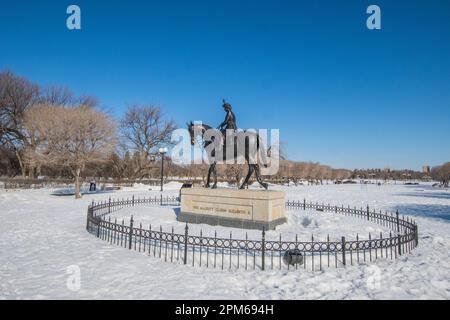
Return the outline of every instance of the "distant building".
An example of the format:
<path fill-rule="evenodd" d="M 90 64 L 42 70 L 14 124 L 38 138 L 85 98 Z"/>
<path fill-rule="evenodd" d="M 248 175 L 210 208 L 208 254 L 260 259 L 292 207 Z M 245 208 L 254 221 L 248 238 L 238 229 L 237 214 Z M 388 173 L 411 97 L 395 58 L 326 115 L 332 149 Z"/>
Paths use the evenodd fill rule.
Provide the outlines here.
<path fill-rule="evenodd" d="M 425 165 L 423 166 L 422 167 L 422 173 L 429 174 L 431 171 L 430 166 L 426 165 Z"/>

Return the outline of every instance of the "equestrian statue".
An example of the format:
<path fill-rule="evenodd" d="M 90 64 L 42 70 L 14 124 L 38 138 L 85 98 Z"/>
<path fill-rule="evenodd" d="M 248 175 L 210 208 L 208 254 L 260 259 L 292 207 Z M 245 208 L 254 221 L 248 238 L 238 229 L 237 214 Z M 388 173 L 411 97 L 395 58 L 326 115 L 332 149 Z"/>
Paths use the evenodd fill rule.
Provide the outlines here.
<path fill-rule="evenodd" d="M 191 140 L 191 145 L 194 145 L 199 135 L 202 139 L 202 146 L 207 152 L 210 164 L 207 177 L 206 188 L 210 187 L 211 174 L 213 175 L 214 181 L 212 188 L 217 188 L 217 175 L 216 166 L 218 161 L 224 163 L 230 160 L 244 159 L 248 166 L 248 173 L 239 189 L 244 189 L 248 184 L 248 182 L 254 172 L 258 182 L 264 189 L 268 189 L 268 184 L 263 181 L 260 171 L 260 164 L 258 160 L 262 160 L 265 167 L 267 167 L 267 158 L 268 154 L 260 137 L 255 131 L 238 130 L 236 124 L 236 118 L 231 105 L 223 100 L 223 108 L 226 113 L 225 119 L 217 128 L 204 124 L 196 124 L 191 121 L 187 124 Z M 227 159 L 227 151 L 227 147 L 234 150 L 229 150 L 228 155 L 231 159 Z M 220 141 L 216 141 L 218 137 Z M 242 142 L 240 146 L 238 142 Z"/>

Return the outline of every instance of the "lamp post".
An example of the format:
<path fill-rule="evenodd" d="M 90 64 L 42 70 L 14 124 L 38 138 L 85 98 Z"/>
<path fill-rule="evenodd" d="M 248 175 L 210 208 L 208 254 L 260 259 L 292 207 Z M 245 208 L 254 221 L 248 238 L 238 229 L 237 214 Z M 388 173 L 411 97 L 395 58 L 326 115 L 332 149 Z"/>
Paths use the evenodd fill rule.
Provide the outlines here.
<path fill-rule="evenodd" d="M 161 193 L 163 190 L 163 178 L 164 162 L 164 158 L 165 152 L 166 154 L 168 150 L 165 146 L 164 148 L 159 148 L 159 153 L 161 156 Z"/>

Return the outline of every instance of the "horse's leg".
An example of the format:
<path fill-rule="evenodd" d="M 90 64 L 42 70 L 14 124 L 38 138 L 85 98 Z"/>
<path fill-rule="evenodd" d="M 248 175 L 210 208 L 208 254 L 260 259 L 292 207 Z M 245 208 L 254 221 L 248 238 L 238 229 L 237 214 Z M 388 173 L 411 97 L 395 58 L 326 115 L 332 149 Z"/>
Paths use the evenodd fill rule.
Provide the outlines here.
<path fill-rule="evenodd" d="M 260 185 L 267 190 L 268 188 L 268 184 L 264 182 L 263 182 L 262 178 L 260 174 L 260 168 L 258 164 L 256 165 L 255 166 L 255 172 L 256 178 Z"/>
<path fill-rule="evenodd" d="M 248 183 L 248 181 L 253 173 L 254 169 L 254 164 L 248 164 L 248 173 L 244 181 L 240 187 L 239 189 L 245 189 L 245 187 Z"/>
<path fill-rule="evenodd" d="M 213 183 L 212 189 L 216 189 L 217 187 L 217 175 L 216 162 L 214 162 L 213 165 L 213 169 L 212 171 L 214 179 L 214 185 Z"/>
<path fill-rule="evenodd" d="M 210 178 L 212 171 L 212 167 L 213 169 L 214 164 L 211 164 L 208 170 L 207 181 L 205 187 L 208 188 L 210 187 Z"/>

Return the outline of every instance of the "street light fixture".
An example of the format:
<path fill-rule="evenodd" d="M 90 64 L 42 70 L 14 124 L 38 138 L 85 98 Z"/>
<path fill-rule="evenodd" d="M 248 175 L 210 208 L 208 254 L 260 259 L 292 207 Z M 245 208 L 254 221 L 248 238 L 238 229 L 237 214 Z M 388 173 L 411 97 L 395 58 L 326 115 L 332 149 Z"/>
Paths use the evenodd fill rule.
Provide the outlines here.
<path fill-rule="evenodd" d="M 168 148 L 164 147 L 160 148 L 159 149 L 159 153 L 161 156 L 161 193 L 163 190 L 163 179 L 164 161 L 164 155 L 168 152 Z"/>

